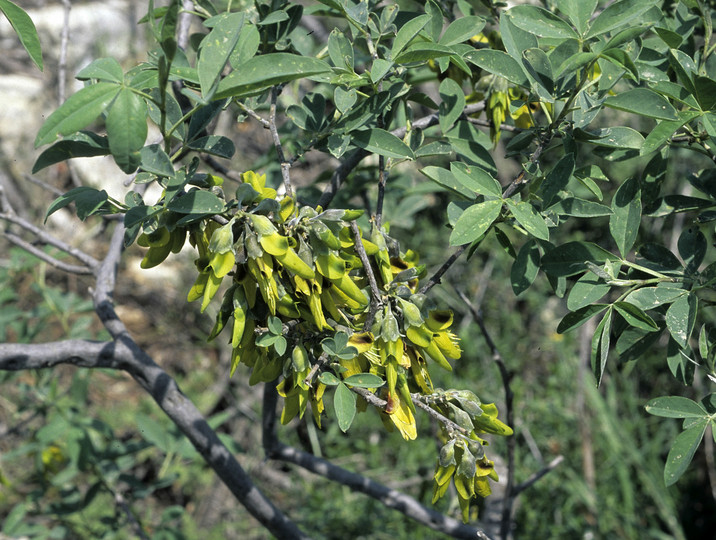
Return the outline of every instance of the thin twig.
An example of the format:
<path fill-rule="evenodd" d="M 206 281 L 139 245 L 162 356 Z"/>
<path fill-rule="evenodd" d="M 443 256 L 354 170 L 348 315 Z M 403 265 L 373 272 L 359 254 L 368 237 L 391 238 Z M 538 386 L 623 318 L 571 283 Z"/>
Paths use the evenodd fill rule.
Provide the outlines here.
<path fill-rule="evenodd" d="M 376 278 L 361 239 L 360 231 L 355 221 L 351 221 L 350 226 L 354 236 L 354 248 L 360 259 L 364 267 L 369 282 L 371 293 L 371 305 L 363 327 L 366 329 L 370 328 L 376 313 L 382 303 L 382 296 L 378 287 Z"/>
<path fill-rule="evenodd" d="M 448 259 L 433 275 L 419 291 L 420 294 L 425 294 L 434 286 L 439 283 L 442 277 L 449 268 L 453 265 L 470 244 L 465 244 L 458 247 L 458 248 Z"/>
<path fill-rule="evenodd" d="M 560 465 L 565 459 L 563 455 L 559 455 L 553 459 L 550 463 L 540 470 L 531 475 L 528 479 L 514 487 L 512 491 L 512 496 L 516 497 L 523 491 L 527 489 L 537 482 L 537 481 Z"/>
<path fill-rule="evenodd" d="M 276 112 L 277 98 L 281 90 L 281 86 L 274 86 L 271 91 L 271 97 L 269 117 L 269 128 L 281 167 L 281 171 L 286 195 L 292 197 L 293 192 L 290 179 L 290 163 L 286 160 L 276 124 Z"/>
<path fill-rule="evenodd" d="M 36 236 L 39 241 L 45 244 L 50 245 L 65 252 L 79 260 L 87 267 L 93 269 L 98 266 L 99 261 L 93 257 L 76 248 L 73 247 L 57 238 L 17 215 L 11 206 L 1 185 L 0 187 L 0 219 L 16 225 Z M 19 238 L 15 235 L 12 236 Z"/>
<path fill-rule="evenodd" d="M 58 188 L 47 183 L 39 179 L 34 176 L 29 174 L 23 175 L 26 180 L 34 184 L 39 186 L 52 194 L 57 197 L 64 195 L 64 192 Z"/>
<path fill-rule="evenodd" d="M 266 129 L 270 129 L 270 122 L 259 115 L 257 112 L 250 108 L 240 101 L 236 101 L 236 103 L 242 110 L 244 112 L 249 116 L 257 121 Z"/>
<path fill-rule="evenodd" d="M 323 353 L 318 358 L 305 378 L 303 382 L 310 387 L 313 379 L 317 372 L 328 362 L 329 358 L 327 354 Z"/>
<path fill-rule="evenodd" d="M 527 172 L 523 169 L 511 183 L 507 187 L 503 193 L 503 199 L 507 199 L 516 193 L 528 180 L 525 177 Z M 534 152 L 530 158 L 529 164 L 537 164 L 542 153 L 554 136 L 554 132 L 550 131 L 542 138 Z"/>
<path fill-rule="evenodd" d="M 58 269 L 72 274 L 83 275 L 93 275 L 93 270 L 87 266 L 73 265 L 65 263 L 53 257 L 47 253 L 27 242 L 13 233 L 5 231 L 3 234 L 11 243 Z"/>
<path fill-rule="evenodd" d="M 456 432 L 464 436 L 468 436 L 469 434 L 468 430 L 458 425 L 458 424 L 446 417 L 438 411 L 434 409 L 424 402 L 424 396 L 417 394 L 411 394 L 411 396 L 413 403 L 445 426 L 450 431 Z"/>
<path fill-rule="evenodd" d="M 378 194 L 376 206 L 375 221 L 375 227 L 380 230 L 382 223 L 382 217 L 386 183 L 385 159 L 383 155 L 379 155 L 379 165 Z"/>

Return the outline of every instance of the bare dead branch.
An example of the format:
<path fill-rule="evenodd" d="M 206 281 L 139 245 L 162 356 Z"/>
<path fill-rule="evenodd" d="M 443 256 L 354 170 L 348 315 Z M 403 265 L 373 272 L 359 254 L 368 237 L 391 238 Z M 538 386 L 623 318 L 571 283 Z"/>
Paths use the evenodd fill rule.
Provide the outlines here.
<path fill-rule="evenodd" d="M 19 216 L 15 212 L 11 206 L 5 194 L 3 187 L 0 185 L 0 219 L 16 225 L 34 235 L 38 241 L 44 244 L 52 246 L 74 257 L 84 264 L 86 268 L 94 269 L 98 266 L 99 261 L 90 255 L 78 249 L 73 247 Z M 29 244 L 16 235 L 8 231 L 6 233 L 26 244 Z M 88 273 L 86 272 L 73 272 L 76 273 Z"/>
<path fill-rule="evenodd" d="M 6 231 L 2 234 L 13 244 L 38 258 L 52 266 L 68 273 L 80 275 L 90 275 L 94 273 L 91 268 L 84 266 L 67 264 L 36 247 L 13 233 Z"/>

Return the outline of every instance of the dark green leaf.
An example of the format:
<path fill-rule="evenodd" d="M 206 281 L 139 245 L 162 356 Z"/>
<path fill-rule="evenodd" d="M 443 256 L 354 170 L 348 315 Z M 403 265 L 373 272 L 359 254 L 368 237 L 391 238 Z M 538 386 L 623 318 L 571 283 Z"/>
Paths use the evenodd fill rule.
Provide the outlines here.
<path fill-rule="evenodd" d="M 644 138 L 640 133 L 633 129 L 628 127 L 614 127 L 596 130 L 594 134 L 596 137 L 589 142 L 599 146 L 623 149 L 634 149 L 639 150 L 643 144 Z"/>
<path fill-rule="evenodd" d="M 439 44 L 449 46 L 464 42 L 482 31 L 485 25 L 485 21 L 482 17 L 476 16 L 465 16 L 455 19 L 447 28 L 439 40 Z"/>
<path fill-rule="evenodd" d="M 459 181 L 453 172 L 447 170 L 441 167 L 433 166 L 423 167 L 420 172 L 429 178 L 430 180 L 459 194 L 468 199 L 474 199 L 476 193 L 464 186 L 463 182 Z"/>
<path fill-rule="evenodd" d="M 702 232 L 697 227 L 688 227 L 682 231 L 677 243 L 680 256 L 685 264 L 685 269 L 687 273 L 692 273 L 696 272 L 703 261 L 708 247 L 706 238 Z"/>
<path fill-rule="evenodd" d="M 414 155 L 410 147 L 397 137 L 389 132 L 379 128 L 373 128 L 352 133 L 352 140 L 355 145 L 366 150 L 388 157 L 401 159 L 405 158 L 410 159 L 414 159 Z"/>
<path fill-rule="evenodd" d="M 340 429 L 344 432 L 348 430 L 355 416 L 356 410 L 356 396 L 345 384 L 341 383 L 336 388 L 334 396 L 334 406 L 336 415 Z"/>
<path fill-rule="evenodd" d="M 76 205 L 78 217 L 83 220 L 103 205 L 108 199 L 108 195 L 106 191 L 84 186 L 80 186 L 71 190 L 59 197 L 49 206 L 45 216 L 45 220 L 58 210 L 74 202 Z"/>
<path fill-rule="evenodd" d="M 223 14 L 214 19 L 215 24 L 209 34 L 202 40 L 197 63 L 197 71 L 199 78 L 202 95 L 205 99 L 209 98 L 227 62 L 239 39 L 244 20 L 244 13 L 235 12 Z"/>
<path fill-rule="evenodd" d="M 35 26 L 28 14 L 18 6 L 8 0 L 0 0 L 0 9 L 5 15 L 19 38 L 21 43 L 38 69 L 43 70 L 43 64 L 41 46 Z"/>
<path fill-rule="evenodd" d="M 330 71 L 330 66 L 325 62 L 316 58 L 300 56 L 288 53 L 271 53 L 266 55 L 256 56 L 245 62 L 221 81 L 216 94 L 215 98 L 234 97 L 241 97 L 256 94 L 272 86 L 302 78 L 309 77 Z"/>
<path fill-rule="evenodd" d="M 690 418 L 688 417 L 700 418 L 709 415 L 702 405 L 687 398 L 679 396 L 668 396 L 666 397 L 661 397 L 650 400 L 645 407 L 646 411 L 651 414 L 656 416 L 672 418 Z"/>
<path fill-rule="evenodd" d="M 466 53 L 463 58 L 490 73 L 503 77 L 514 84 L 527 87 L 529 84 L 525 73 L 519 62 L 503 51 L 490 49 L 482 49 Z"/>
<path fill-rule="evenodd" d="M 559 192 L 566 187 L 572 175 L 575 165 L 574 156 L 571 152 L 561 158 L 554 166 L 546 176 L 540 187 L 539 192 L 543 201 L 544 207 L 549 207 L 552 203 Z"/>
<path fill-rule="evenodd" d="M 84 88 L 71 96 L 57 109 L 49 116 L 38 133 L 34 143 L 36 147 L 53 142 L 60 135 L 69 135 L 84 128 L 98 117 L 119 93 L 120 87 L 113 83 L 101 82 Z"/>
<path fill-rule="evenodd" d="M 612 214 L 612 210 L 608 207 L 604 205 L 590 201 L 573 197 L 569 197 L 561 200 L 549 207 L 548 212 L 554 212 L 559 215 L 563 215 L 586 218 L 607 216 Z"/>
<path fill-rule="evenodd" d="M 128 88 L 122 88 L 112 104 L 106 119 L 106 127 L 110 150 L 115 162 L 123 172 L 130 174 L 136 170 L 140 162 L 139 150 L 144 146 L 148 131 L 147 122 L 147 106 L 143 98 Z"/>
<path fill-rule="evenodd" d="M 604 105 L 616 109 L 625 111 L 652 118 L 666 120 L 678 120 L 677 113 L 673 106 L 663 97 L 655 92 L 646 88 L 637 88 L 609 97 L 605 100 Z"/>
<path fill-rule="evenodd" d="M 674 301 L 669 308 L 666 314 L 666 325 L 673 339 L 683 348 L 687 347 L 689 339 L 693 330 L 698 304 L 698 299 L 695 294 L 687 294 Z"/>
<path fill-rule="evenodd" d="M 217 214 L 224 210 L 224 201 L 212 193 L 204 190 L 194 189 L 179 197 L 172 199 L 167 208 L 171 211 L 183 214 Z"/>
<path fill-rule="evenodd" d="M 354 53 L 352 44 L 338 28 L 334 28 L 329 35 L 328 42 L 328 51 L 330 59 L 337 68 L 353 70 L 354 64 Z"/>
<path fill-rule="evenodd" d="M 502 187 L 495 178 L 482 168 L 477 166 L 455 161 L 450 164 L 450 169 L 457 181 L 463 185 L 469 191 L 477 194 L 495 197 L 501 197 L 502 193 Z"/>
<path fill-rule="evenodd" d="M 229 159 L 235 154 L 235 146 L 231 139 L 223 136 L 215 135 L 209 135 L 194 140 L 188 143 L 186 147 L 196 150 L 200 152 L 218 156 L 224 158 Z"/>
<path fill-rule="evenodd" d="M 602 265 L 608 260 L 616 261 L 620 259 L 597 245 L 589 242 L 572 241 L 559 246 L 548 252 L 542 258 L 542 269 L 549 274 L 556 276 L 560 276 L 565 277 L 581 273 L 587 270 L 586 261 L 589 261 L 597 265 Z"/>
<path fill-rule="evenodd" d="M 406 64 L 416 62 L 421 62 L 456 54 L 452 48 L 434 43 L 424 42 L 417 42 L 408 46 L 404 51 L 394 58 L 394 64 Z"/>
<path fill-rule="evenodd" d="M 638 254 L 649 264 L 644 264 L 644 262 L 636 261 L 658 271 L 671 271 L 680 269 L 682 266 L 677 257 L 669 250 L 665 247 L 661 245 L 653 243 L 644 243 L 639 249 Z"/>
<path fill-rule="evenodd" d="M 610 231 L 622 256 L 625 257 L 631 249 L 635 241 L 638 234 L 641 217 L 641 192 L 637 178 L 630 178 L 621 185 L 613 197 L 611 208 L 613 213 L 610 218 L 609 225 Z"/>
<path fill-rule="evenodd" d="M 81 131 L 59 141 L 41 153 L 34 165 L 32 170 L 33 174 L 51 165 L 76 157 L 90 157 L 110 154 L 107 138 L 88 131 Z"/>
<path fill-rule="evenodd" d="M 537 244 L 533 239 L 529 239 L 521 248 L 512 266 L 510 275 L 513 292 L 518 295 L 528 289 L 534 281 L 539 271 L 540 255 Z"/>
<path fill-rule="evenodd" d="M 116 59 L 110 57 L 108 58 L 101 58 L 94 61 L 77 73 L 76 78 L 80 80 L 85 80 L 94 79 L 102 81 L 112 82 L 122 84 L 124 77 L 122 67 Z"/>
<path fill-rule="evenodd" d="M 612 308 L 610 307 L 597 327 L 591 342 L 591 362 L 594 375 L 598 387 L 600 383 L 607 362 L 611 336 L 612 314 Z"/>
<path fill-rule="evenodd" d="M 466 209 L 457 221 L 453 230 L 450 236 L 450 245 L 455 246 L 472 243 L 485 233 L 500 214 L 502 203 L 500 199 L 494 199 L 475 204 Z"/>
<path fill-rule="evenodd" d="M 656 3 L 656 0 L 622 0 L 607 6 L 594 20 L 586 36 L 588 38 L 594 37 L 611 31 L 625 25 L 635 18 L 647 11 Z"/>
<path fill-rule="evenodd" d="M 505 12 L 505 14 L 515 26 L 540 37 L 563 38 L 578 38 L 578 35 L 571 26 L 562 19 L 543 8 L 537 6 L 527 5 L 519 5 Z"/>
<path fill-rule="evenodd" d="M 625 301 L 635 305 L 643 310 L 647 310 L 652 309 L 661 305 L 670 303 L 688 293 L 684 289 L 665 287 L 642 287 L 630 293 L 625 299 Z"/>
<path fill-rule="evenodd" d="M 560 11 L 567 16 L 577 29 L 580 34 L 585 34 L 587 30 L 589 21 L 597 5 L 597 0 L 558 0 L 557 5 Z"/>
<path fill-rule="evenodd" d="M 591 304 L 568 314 L 561 320 L 557 328 L 557 332 L 561 334 L 573 329 L 577 328 L 593 317 L 597 315 L 609 307 L 609 304 Z"/>
<path fill-rule="evenodd" d="M 508 208 L 519 224 L 531 235 L 539 239 L 549 241 L 549 229 L 544 219 L 531 203 L 525 201 L 521 202 L 515 202 L 511 199 L 507 199 L 506 202 Z"/>
<path fill-rule="evenodd" d="M 441 102 L 439 108 L 439 121 L 442 132 L 446 132 L 450 129 L 461 114 L 465 106 L 465 95 L 460 85 L 451 78 L 447 78 L 439 85 L 439 93 L 441 98 Z"/>
<path fill-rule="evenodd" d="M 716 81 L 705 76 L 699 75 L 694 78 L 694 82 L 695 96 L 702 110 L 709 111 L 716 109 Z"/>
<path fill-rule="evenodd" d="M 169 157 L 159 144 L 154 144 L 143 147 L 140 152 L 141 168 L 146 171 L 164 177 L 170 177 L 174 175 L 174 167 Z"/>
<path fill-rule="evenodd" d="M 650 316 L 636 306 L 630 303 L 622 301 L 614 304 L 616 310 L 630 326 L 648 331 L 655 331 L 660 330 L 658 326 Z"/>
<path fill-rule="evenodd" d="M 585 274 L 572 286 L 567 299 L 567 308 L 571 311 L 577 311 L 599 300 L 611 290 L 611 286 L 606 283 L 601 279 L 590 272 Z"/>
<path fill-rule="evenodd" d="M 422 29 L 430 20 L 430 15 L 425 14 L 414 18 L 405 23 L 398 31 L 394 41 L 391 53 L 394 59 Z"/>
<path fill-rule="evenodd" d="M 664 480 L 667 487 L 676 483 L 686 470 L 691 462 L 696 451 L 702 440 L 708 420 L 705 420 L 687 429 L 677 436 L 670 450 L 664 470 Z"/>

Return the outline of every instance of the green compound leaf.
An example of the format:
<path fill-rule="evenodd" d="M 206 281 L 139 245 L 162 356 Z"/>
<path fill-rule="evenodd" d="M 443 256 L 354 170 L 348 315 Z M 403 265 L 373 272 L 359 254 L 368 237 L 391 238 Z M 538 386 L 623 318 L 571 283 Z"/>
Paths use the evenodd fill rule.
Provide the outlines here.
<path fill-rule="evenodd" d="M 117 84 L 106 82 L 101 82 L 84 88 L 71 96 L 57 109 L 50 115 L 39 131 L 34 143 L 35 148 L 52 142 L 60 135 L 69 135 L 84 128 L 98 117 L 119 93 L 120 88 Z"/>
<path fill-rule="evenodd" d="M 219 99 L 229 97 L 242 97 L 257 94 L 271 86 L 302 78 L 310 77 L 331 71 L 329 64 L 316 58 L 306 57 L 288 53 L 272 53 L 253 57 L 239 66 L 219 83 L 215 98 Z"/>
<path fill-rule="evenodd" d="M 496 219 L 499 217 L 502 205 L 502 201 L 498 199 L 494 199 L 475 204 L 467 208 L 458 219 L 450 236 L 450 245 L 457 246 L 472 243 L 485 233 Z"/>
<path fill-rule="evenodd" d="M 334 396 L 334 407 L 339 426 L 342 431 L 345 432 L 350 428 L 356 413 L 356 395 L 341 381 L 336 388 Z"/>
<path fill-rule="evenodd" d="M 41 46 L 36 28 L 28 14 L 18 6 L 8 0 L 0 0 L 0 11 L 4 13 L 14 30 L 17 34 L 23 46 L 38 69 L 43 70 L 43 64 Z"/>

